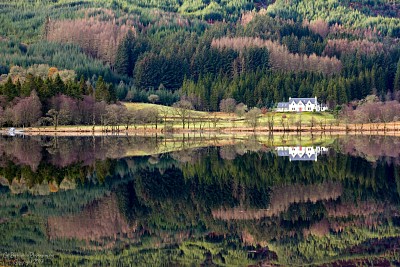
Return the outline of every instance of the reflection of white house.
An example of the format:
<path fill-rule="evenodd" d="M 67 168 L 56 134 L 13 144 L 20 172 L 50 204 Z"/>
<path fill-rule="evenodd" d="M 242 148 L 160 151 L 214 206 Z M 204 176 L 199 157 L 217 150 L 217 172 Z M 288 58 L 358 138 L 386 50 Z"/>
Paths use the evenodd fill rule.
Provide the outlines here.
<path fill-rule="evenodd" d="M 328 107 L 317 102 L 317 97 L 313 97 L 315 98 L 289 98 L 289 102 L 279 102 L 277 106 L 276 111 L 281 112 L 294 112 L 313 111 L 326 111 Z"/>
<path fill-rule="evenodd" d="M 289 157 L 290 162 L 291 161 L 317 161 L 317 156 L 328 151 L 328 148 L 324 147 L 317 146 L 315 147 L 306 147 L 298 146 L 296 147 L 276 147 L 276 149 L 278 156 L 283 157 Z"/>

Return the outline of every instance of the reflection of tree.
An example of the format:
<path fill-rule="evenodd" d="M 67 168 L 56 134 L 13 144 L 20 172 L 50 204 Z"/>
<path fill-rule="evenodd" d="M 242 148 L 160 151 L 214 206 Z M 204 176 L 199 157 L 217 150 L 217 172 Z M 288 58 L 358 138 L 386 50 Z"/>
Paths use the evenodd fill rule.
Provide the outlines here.
<path fill-rule="evenodd" d="M 97 201 L 95 201 L 84 208 L 82 212 L 75 215 L 70 215 L 48 218 L 48 235 L 51 240 L 59 238 L 75 238 L 81 240 L 99 241 L 102 246 L 102 242 L 105 237 L 113 239 L 116 239 L 118 235 L 127 234 L 134 231 L 128 224 L 121 215 L 119 211 L 118 202 L 116 197 L 114 194 Z"/>
<path fill-rule="evenodd" d="M 182 163 L 192 163 L 196 162 L 197 159 L 201 158 L 201 154 L 199 150 L 197 149 L 184 149 L 186 150 L 182 150 L 176 151 L 171 153 L 172 158 Z"/>
<path fill-rule="evenodd" d="M 345 138 L 339 139 L 339 143 L 342 151 L 351 155 L 365 158 L 370 161 L 376 161 L 381 158 L 385 158 L 387 160 L 397 162 L 400 157 L 400 141 L 398 137 L 391 137 L 387 136 L 383 137 L 375 136 L 374 137 L 368 136 L 360 136 L 356 138 Z"/>
<path fill-rule="evenodd" d="M 0 176 L 7 170 L 12 177 L 23 175 L 39 183 L 54 175 L 58 175 L 55 181 L 65 177 L 82 179 L 83 183 L 78 183 L 76 192 L 84 186 L 92 187 L 86 177 L 94 172 L 102 180 L 109 177 L 100 187 L 111 188 L 112 194 L 103 192 L 96 200 L 85 201 L 84 196 L 66 198 L 74 207 L 74 214 L 69 214 L 68 208 L 64 215 L 51 215 L 48 221 L 48 233 L 52 243 L 61 238 L 91 240 L 100 246 L 88 246 L 87 249 L 118 248 L 139 240 L 148 242 L 153 249 L 189 240 L 199 239 L 211 233 L 223 237 L 221 242 L 233 242 L 238 249 L 246 242 L 250 244 L 264 244 L 272 241 L 290 255 L 290 261 L 313 259 L 308 250 L 312 247 L 317 253 L 321 252 L 319 239 L 330 241 L 328 234 L 332 231 L 344 233 L 349 227 L 360 227 L 363 231 L 375 227 L 388 227 L 388 217 L 381 214 L 394 214 L 396 206 L 387 204 L 399 200 L 394 175 L 395 167 L 381 160 L 373 164 L 363 158 L 333 153 L 331 157 L 322 156 L 319 162 L 290 162 L 286 159 L 274 157 L 274 153 L 248 152 L 231 160 L 225 160 L 220 155 L 222 148 L 198 149 L 154 157 L 135 157 L 113 160 L 105 158 L 119 156 L 118 152 L 109 146 L 137 145 L 145 141 L 140 138 L 121 138 L 117 140 L 102 138 L 84 138 L 76 143 L 61 138 L 57 140 L 58 148 L 63 150 L 65 146 L 81 145 L 79 153 L 87 156 L 78 155 L 74 152 L 64 159 L 62 154 L 57 156 L 62 164 L 67 164 L 67 158 L 80 162 L 63 167 L 48 164 L 54 155 L 45 153 L 36 173 L 27 166 L 17 166 L 8 160 L 1 163 Z M 52 147 L 51 138 L 34 142 Z M 241 149 L 227 147 L 228 154 L 239 150 L 247 151 L 248 145 Z M 90 202 L 80 212 L 77 204 Z M 1 152 L 7 143 L 1 142 Z M 321 247 L 329 249 L 323 243 Z M 353 198 L 358 200 L 354 205 Z"/>
<path fill-rule="evenodd" d="M 221 158 L 227 160 L 231 160 L 235 159 L 237 154 L 234 146 L 224 146 L 220 148 L 219 154 Z"/>
<path fill-rule="evenodd" d="M 249 209 L 245 207 L 237 207 L 230 209 L 220 208 L 212 211 L 214 218 L 225 220 L 247 220 L 260 219 L 264 217 L 268 217 L 277 216 L 286 211 L 290 212 L 289 208 L 293 208 L 292 204 L 297 203 L 317 203 L 318 201 L 336 199 L 342 194 L 342 187 L 340 183 L 325 182 L 320 184 L 310 185 L 286 185 L 273 188 L 270 197 L 270 205 L 261 209 Z"/>
<path fill-rule="evenodd" d="M 15 163 L 23 165 L 27 165 L 31 167 L 32 170 L 36 171 L 42 159 L 42 149 L 41 145 L 37 142 L 33 141 L 31 142 L 24 138 L 20 138 L 14 137 L 16 138 L 12 138 L 2 139 L 6 142 L 1 142 L 0 147 L 0 154 L 4 154 L 9 157 L 14 159 Z"/>
<path fill-rule="evenodd" d="M 119 210 L 129 224 L 132 224 L 135 220 L 139 218 L 144 219 L 144 216 L 150 211 L 147 207 L 141 203 L 136 194 L 136 190 L 133 182 L 129 182 L 128 184 L 121 186 L 116 190 L 116 194 L 118 203 Z"/>

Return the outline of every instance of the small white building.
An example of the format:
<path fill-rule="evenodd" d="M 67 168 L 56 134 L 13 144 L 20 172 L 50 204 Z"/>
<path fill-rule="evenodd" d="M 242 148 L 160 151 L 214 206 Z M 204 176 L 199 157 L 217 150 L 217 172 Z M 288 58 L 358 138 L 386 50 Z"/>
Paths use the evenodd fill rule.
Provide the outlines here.
<path fill-rule="evenodd" d="M 277 112 L 292 112 L 317 111 L 317 112 L 321 111 L 325 111 L 328 109 L 326 105 L 323 105 L 319 103 L 318 104 L 317 97 L 313 97 L 315 98 L 289 98 L 289 102 L 279 102 L 276 109 Z"/>
<path fill-rule="evenodd" d="M 276 147 L 276 150 L 279 157 L 289 157 L 290 162 L 291 161 L 317 161 L 318 155 L 325 154 L 328 150 L 328 148 L 324 147 L 317 146 L 315 147 L 310 146 L 308 147 L 297 146 L 295 147 Z"/>

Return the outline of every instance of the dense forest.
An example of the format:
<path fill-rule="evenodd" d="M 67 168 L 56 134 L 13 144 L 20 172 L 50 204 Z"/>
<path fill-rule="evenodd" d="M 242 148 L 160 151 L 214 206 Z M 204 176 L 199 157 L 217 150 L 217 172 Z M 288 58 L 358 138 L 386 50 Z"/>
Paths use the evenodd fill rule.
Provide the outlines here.
<path fill-rule="evenodd" d="M 32 67 L 45 64 L 52 68 L 72 74 L 62 77 L 65 83 L 77 83 L 82 78 L 84 82 L 92 87 L 93 91 L 77 91 L 72 97 L 76 98 L 97 93 L 99 76 L 106 83 L 110 101 L 120 100 L 133 101 L 148 101 L 146 95 L 158 92 L 165 95 L 159 103 L 171 105 L 179 96 L 194 101 L 198 110 L 217 110 L 222 99 L 231 97 L 250 106 L 274 106 L 276 102 L 292 97 L 318 97 L 332 108 L 374 94 L 382 100 L 398 100 L 400 96 L 400 32 L 399 3 L 395 1 L 378 0 L 320 1 L 299 0 L 259 1 L 242 0 L 230 1 L 208 1 L 198 0 L 176 1 L 161 1 L 93 0 L 89 1 L 63 0 L 52 1 L 48 0 L 25 1 L 19 0 L 1 4 L 0 31 L 0 93 L 7 96 L 8 103 L 2 104 L 4 111 L 13 97 L 28 97 L 33 89 L 39 95 L 40 85 L 25 85 L 26 89 L 16 90 L 10 97 L 7 86 L 24 87 L 26 75 L 41 76 L 32 71 Z M 60 87 L 52 94 L 41 97 L 42 113 L 46 113 L 44 106 L 49 105 L 44 100 L 64 92 Z M 56 80 L 57 76 L 50 72 L 41 79 Z"/>

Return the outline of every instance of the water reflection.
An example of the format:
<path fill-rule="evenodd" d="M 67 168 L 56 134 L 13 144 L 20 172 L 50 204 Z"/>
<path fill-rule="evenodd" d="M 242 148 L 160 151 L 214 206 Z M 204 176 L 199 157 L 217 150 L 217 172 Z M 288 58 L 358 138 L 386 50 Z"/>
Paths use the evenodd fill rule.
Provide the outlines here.
<path fill-rule="evenodd" d="M 196 265 L 213 263 L 221 265 L 250 265 L 258 262 L 286 265 L 312 263 L 321 264 L 353 257 L 351 264 L 362 264 L 366 258 L 377 265 L 383 259 L 396 265 L 400 230 L 399 198 L 400 186 L 399 150 L 393 151 L 400 142 L 397 138 L 334 138 L 280 137 L 272 139 L 259 137 L 245 138 L 200 137 L 193 139 L 181 136 L 172 138 L 118 137 L 96 137 L 62 138 L 44 137 L 24 138 L 8 137 L 0 139 L 0 193 L 2 197 L 0 204 L 0 252 L 25 252 L 50 253 L 58 256 L 48 260 L 48 265 L 97 265 L 101 263 L 109 265 L 152 265 L 192 263 Z M 0 256 L 0 264 L 12 264 Z"/>
<path fill-rule="evenodd" d="M 289 157 L 290 162 L 291 161 L 317 161 L 318 157 L 318 155 L 328 152 L 328 148 L 319 146 L 313 147 L 315 146 L 310 146 L 304 147 L 300 146 L 284 147 L 280 146 L 275 148 L 279 157 Z"/>

